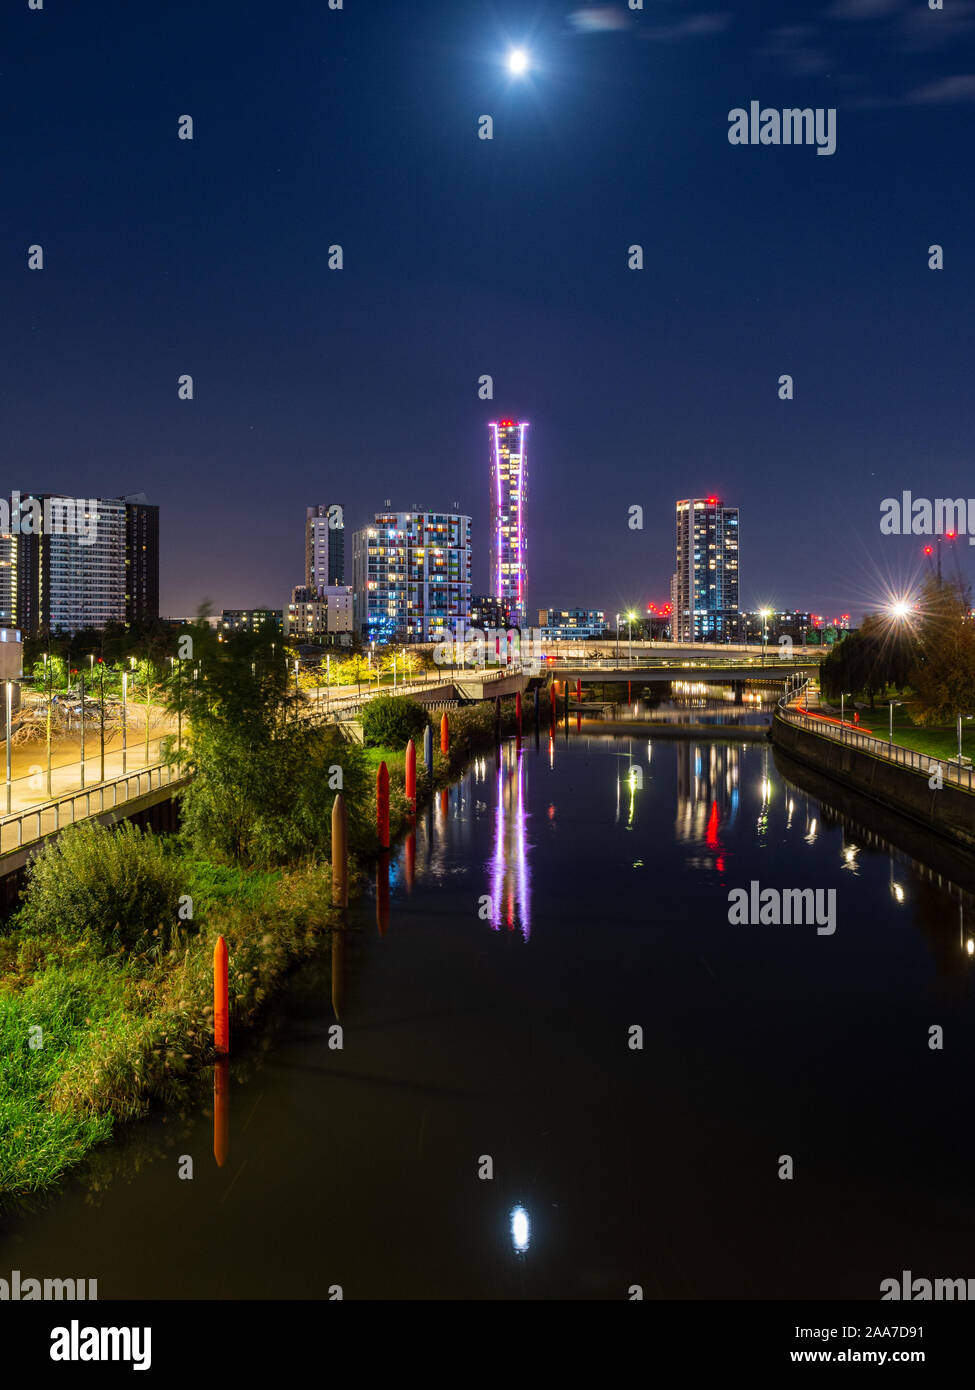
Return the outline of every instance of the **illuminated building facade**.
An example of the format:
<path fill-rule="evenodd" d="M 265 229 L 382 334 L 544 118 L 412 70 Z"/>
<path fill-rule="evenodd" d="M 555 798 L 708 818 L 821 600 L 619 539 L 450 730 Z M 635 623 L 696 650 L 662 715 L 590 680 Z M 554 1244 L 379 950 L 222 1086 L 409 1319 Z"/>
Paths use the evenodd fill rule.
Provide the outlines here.
<path fill-rule="evenodd" d="M 86 628 L 103 629 L 109 622 L 128 625 L 158 618 L 159 590 L 159 509 L 141 493 L 115 498 L 73 499 L 46 493 L 15 493 L 7 505 L 12 531 L 0 539 L 0 609 L 5 611 L 12 606 L 1 576 L 15 574 L 14 621 L 29 636 L 76 632 Z"/>
<path fill-rule="evenodd" d="M 306 508 L 305 537 L 305 588 L 319 589 L 345 585 L 344 522 L 341 504 L 322 504 Z"/>
<path fill-rule="evenodd" d="M 317 587 L 301 586 L 293 588 L 291 601 L 284 615 L 285 634 L 311 640 L 327 634 L 352 633 L 352 587 L 334 585 L 325 585 Z"/>
<path fill-rule="evenodd" d="M 471 599 L 471 517 L 416 509 L 406 513 L 386 511 L 377 514 L 373 525 L 353 532 L 353 619 L 356 630 L 369 642 L 411 641 L 436 642 L 451 634 L 459 618 L 469 624 Z"/>
<path fill-rule="evenodd" d="M 672 583 L 673 637 L 675 641 L 736 641 L 739 633 L 739 508 L 725 506 L 715 497 L 677 501 L 676 568 Z"/>
<path fill-rule="evenodd" d="M 526 625 L 526 551 L 527 455 L 526 434 L 528 423 L 507 419 L 491 423 L 491 502 L 492 516 L 491 593 L 507 613 L 509 626 L 521 628 Z"/>

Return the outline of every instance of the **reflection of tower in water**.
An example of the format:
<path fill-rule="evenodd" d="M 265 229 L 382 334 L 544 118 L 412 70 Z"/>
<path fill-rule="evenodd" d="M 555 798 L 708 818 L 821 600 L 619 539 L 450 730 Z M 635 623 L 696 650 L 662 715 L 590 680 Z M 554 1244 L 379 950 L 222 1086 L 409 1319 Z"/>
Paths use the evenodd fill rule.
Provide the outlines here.
<path fill-rule="evenodd" d="M 490 921 L 493 929 L 513 931 L 517 926 L 526 942 L 530 934 L 530 877 L 527 860 L 525 793 L 525 759 L 513 744 L 505 744 L 496 772 L 496 797 L 494 842 L 490 868 Z"/>
<path fill-rule="evenodd" d="M 718 743 L 697 743 L 682 740 L 676 744 L 677 780 L 677 806 L 675 822 L 676 838 L 683 842 L 698 842 L 712 838 L 712 828 L 719 822 L 725 828 L 733 824 L 739 807 L 740 750 L 738 746 Z"/>

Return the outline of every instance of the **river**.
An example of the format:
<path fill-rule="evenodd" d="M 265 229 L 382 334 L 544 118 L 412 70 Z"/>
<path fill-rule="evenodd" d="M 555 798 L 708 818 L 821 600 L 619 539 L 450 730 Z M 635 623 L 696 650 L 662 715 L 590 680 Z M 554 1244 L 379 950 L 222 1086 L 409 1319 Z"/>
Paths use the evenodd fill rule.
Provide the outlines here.
<path fill-rule="evenodd" d="M 350 909 L 341 984 L 324 958 L 298 970 L 258 1036 L 237 1047 L 229 1076 L 227 1157 L 217 1166 L 209 1096 L 131 1126 L 53 1199 L 6 1217 L 0 1235 L 0 1276 L 97 1278 L 99 1298 L 329 1298 L 488 1298 L 624 1299 L 636 1284 L 647 1298 L 878 1298 L 880 1281 L 908 1269 L 927 1277 L 975 1277 L 971 1192 L 975 874 L 966 860 L 892 820 L 882 837 L 869 804 L 820 786 L 813 795 L 797 768 L 778 767 L 769 743 L 559 736 L 506 742 L 421 813 L 413 841 L 393 852 L 387 921 L 373 889 Z M 835 890 L 835 931 L 811 925 L 731 925 L 728 894 L 755 881 L 763 887 Z M 340 1002 L 342 1038 L 334 1032 L 333 989 Z M 943 1028 L 943 1048 L 929 1047 L 931 1027 Z"/>

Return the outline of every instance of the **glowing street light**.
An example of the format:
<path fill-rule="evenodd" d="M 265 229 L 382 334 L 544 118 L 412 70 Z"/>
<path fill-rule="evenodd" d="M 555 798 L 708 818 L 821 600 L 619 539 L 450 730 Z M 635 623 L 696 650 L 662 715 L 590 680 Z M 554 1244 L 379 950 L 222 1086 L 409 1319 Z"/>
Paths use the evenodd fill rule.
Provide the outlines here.
<path fill-rule="evenodd" d="M 772 610 L 767 608 L 763 608 L 758 611 L 763 621 L 762 634 L 762 665 L 765 666 L 768 634 L 768 620 L 772 615 Z"/>

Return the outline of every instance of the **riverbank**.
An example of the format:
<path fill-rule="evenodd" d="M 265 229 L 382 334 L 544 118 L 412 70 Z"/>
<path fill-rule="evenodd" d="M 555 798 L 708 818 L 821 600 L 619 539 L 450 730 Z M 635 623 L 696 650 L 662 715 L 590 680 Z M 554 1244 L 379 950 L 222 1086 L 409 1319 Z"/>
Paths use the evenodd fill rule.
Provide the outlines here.
<path fill-rule="evenodd" d="M 968 850 L 975 850 L 975 795 L 948 782 L 933 787 L 927 775 L 854 745 L 840 742 L 799 726 L 777 714 L 773 721 L 771 736 L 774 745 L 793 759 L 910 819 L 932 832 Z"/>
<path fill-rule="evenodd" d="M 139 952 L 101 939 L 80 922 L 68 941 L 62 931 L 29 929 L 17 913 L 0 939 L 0 1195 L 39 1193 L 55 1185 L 96 1146 L 110 1138 L 116 1124 L 143 1115 L 154 1101 L 174 1101 L 181 1081 L 213 1062 L 212 952 L 218 936 L 224 936 L 229 952 L 231 1025 L 235 1038 L 256 1023 L 263 1008 L 295 966 L 329 944 L 331 932 L 344 926 L 342 914 L 331 906 L 331 876 L 328 861 L 270 871 L 236 868 L 188 855 L 177 836 L 153 836 L 173 858 L 192 916 L 183 921 L 168 948 Z M 452 713 L 450 753 L 439 752 L 439 728 L 432 781 L 418 759 L 418 804 L 449 783 L 472 754 L 493 742 L 496 726 L 494 706 L 478 706 Z M 411 817 L 405 796 L 404 752 L 398 748 L 366 749 L 371 766 L 385 759 L 390 773 L 390 829 L 394 839 L 406 831 Z M 370 846 L 350 860 L 350 895 L 358 894 L 378 846 Z M 502 710 L 502 733 L 514 725 L 514 701 Z"/>

